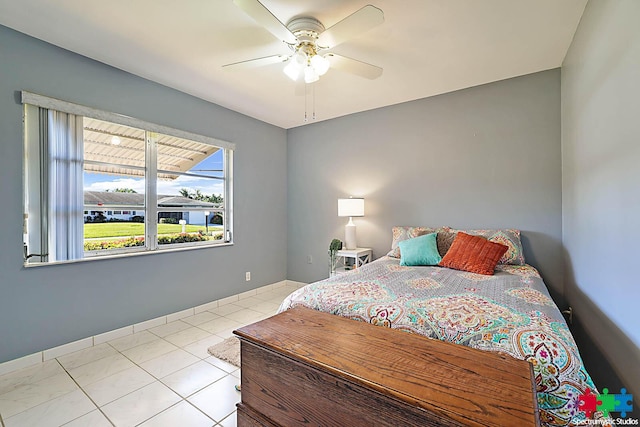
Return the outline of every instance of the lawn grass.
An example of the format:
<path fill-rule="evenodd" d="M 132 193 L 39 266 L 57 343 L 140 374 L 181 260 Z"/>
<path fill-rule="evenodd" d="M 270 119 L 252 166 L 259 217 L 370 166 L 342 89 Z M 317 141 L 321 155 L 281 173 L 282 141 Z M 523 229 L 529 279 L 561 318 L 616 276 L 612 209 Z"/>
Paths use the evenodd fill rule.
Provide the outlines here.
<path fill-rule="evenodd" d="M 144 236 L 144 223 L 122 222 L 108 222 L 106 223 L 88 223 L 84 224 L 84 239 L 119 237 L 140 236 Z M 182 233 L 182 226 L 178 224 L 158 224 L 158 235 Z M 186 225 L 186 232 L 191 234 L 200 230 L 205 231 L 206 227 L 203 225 Z M 219 226 L 209 225 L 209 232 L 219 228 Z"/>

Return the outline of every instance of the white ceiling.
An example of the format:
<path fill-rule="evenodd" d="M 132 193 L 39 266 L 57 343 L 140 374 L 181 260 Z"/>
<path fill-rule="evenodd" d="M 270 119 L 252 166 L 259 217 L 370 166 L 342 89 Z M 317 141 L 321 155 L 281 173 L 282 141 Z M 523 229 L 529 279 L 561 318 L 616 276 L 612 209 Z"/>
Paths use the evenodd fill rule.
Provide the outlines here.
<path fill-rule="evenodd" d="M 434 95 L 561 66 L 587 1 L 576 0 L 261 0 L 283 24 L 300 15 L 316 17 L 327 28 L 369 3 L 384 11 L 385 23 L 332 49 L 336 53 L 383 67 L 385 73 L 376 80 L 369 80 L 336 70 L 329 70 L 308 94 L 306 109 L 310 117 L 314 108 L 311 94 L 315 91 L 315 113 L 318 121 Z M 282 64 L 231 72 L 220 68 L 225 64 L 282 53 L 290 53 L 286 46 L 248 16 L 230 0 L 0 0 L 0 24 L 121 69 L 284 128 L 304 125 L 305 93 L 282 73 Z"/>

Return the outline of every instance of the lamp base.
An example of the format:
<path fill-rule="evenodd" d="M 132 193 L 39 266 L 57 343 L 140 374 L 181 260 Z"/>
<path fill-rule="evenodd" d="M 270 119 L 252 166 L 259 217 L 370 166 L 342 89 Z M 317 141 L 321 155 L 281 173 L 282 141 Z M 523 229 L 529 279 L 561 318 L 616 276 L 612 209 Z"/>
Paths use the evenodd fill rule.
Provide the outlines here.
<path fill-rule="evenodd" d="M 345 226 L 345 249 L 355 249 L 357 248 L 356 239 L 356 228 L 355 224 L 351 221 Z"/>

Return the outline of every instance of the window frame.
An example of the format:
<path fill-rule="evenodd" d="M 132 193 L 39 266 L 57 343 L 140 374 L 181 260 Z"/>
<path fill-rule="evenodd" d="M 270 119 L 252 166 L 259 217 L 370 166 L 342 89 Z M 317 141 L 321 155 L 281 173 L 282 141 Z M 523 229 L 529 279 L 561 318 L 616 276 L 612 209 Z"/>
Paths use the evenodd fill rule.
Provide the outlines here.
<path fill-rule="evenodd" d="M 153 123 L 116 113 L 101 110 L 28 92 L 22 90 L 23 118 L 24 160 L 23 175 L 23 211 L 25 215 L 25 235 L 27 230 L 27 223 L 29 180 L 35 174 L 32 170 L 27 175 L 28 135 L 27 124 L 27 112 L 28 106 L 50 109 L 140 129 L 145 131 L 146 138 L 145 145 L 147 152 L 151 153 L 151 157 L 145 160 L 145 183 L 146 189 L 144 210 L 145 216 L 145 245 L 137 247 L 91 251 L 83 251 L 83 258 L 70 260 L 36 261 L 27 259 L 27 241 L 25 240 L 25 253 L 24 266 L 37 266 L 81 262 L 99 259 L 176 251 L 188 249 L 207 248 L 233 245 L 233 153 L 236 145 L 230 142 Z M 223 150 L 223 195 L 224 205 L 222 209 L 202 208 L 189 208 L 189 211 L 199 211 L 222 212 L 224 217 L 223 239 L 198 242 L 174 243 L 166 245 L 158 244 L 157 224 L 159 212 L 169 209 L 157 206 L 157 184 L 158 180 L 157 149 L 153 135 L 162 134 L 214 146 Z M 173 207 L 172 211 L 182 211 L 181 207 Z M 136 211 L 141 212 L 141 206 L 135 206 Z M 50 232 L 45 228 L 43 235 Z M 113 207 L 122 210 L 124 206 Z M 42 206 L 37 207 L 42 213 Z M 88 205 L 84 205 L 85 211 Z"/>

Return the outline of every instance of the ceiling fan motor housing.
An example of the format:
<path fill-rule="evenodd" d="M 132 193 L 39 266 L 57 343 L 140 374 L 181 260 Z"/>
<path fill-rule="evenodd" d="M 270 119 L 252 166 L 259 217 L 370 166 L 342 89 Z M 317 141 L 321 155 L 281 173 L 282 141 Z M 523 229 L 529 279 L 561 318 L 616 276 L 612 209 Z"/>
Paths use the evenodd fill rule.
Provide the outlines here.
<path fill-rule="evenodd" d="M 287 25 L 287 29 L 296 37 L 297 41 L 295 48 L 296 50 L 302 48 L 304 51 L 304 46 L 312 47 L 314 54 L 317 49 L 316 41 L 318 37 L 325 29 L 321 22 L 314 18 L 310 17 L 299 17 L 291 20 Z"/>
<path fill-rule="evenodd" d="M 296 32 L 301 31 L 305 31 L 312 32 L 316 33 L 316 37 L 325 30 L 325 28 L 322 23 L 318 20 L 312 17 L 301 17 L 292 19 L 286 26 L 288 30 L 292 33 L 297 36 Z"/>

